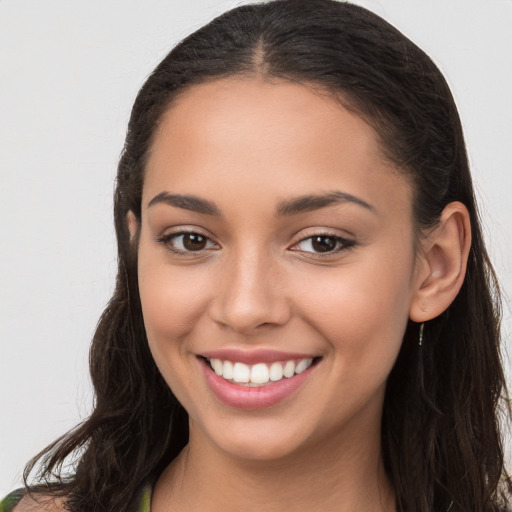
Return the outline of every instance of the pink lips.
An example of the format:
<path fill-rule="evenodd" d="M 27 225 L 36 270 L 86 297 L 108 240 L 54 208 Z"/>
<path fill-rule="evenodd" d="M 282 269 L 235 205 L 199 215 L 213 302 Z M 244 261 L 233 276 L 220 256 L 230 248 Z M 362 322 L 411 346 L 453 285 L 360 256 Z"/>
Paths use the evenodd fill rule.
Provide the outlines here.
<path fill-rule="evenodd" d="M 264 386 L 251 387 L 231 382 L 217 375 L 211 368 L 208 362 L 203 359 L 199 359 L 205 379 L 213 393 L 225 404 L 232 407 L 243 409 L 255 409 L 269 407 L 277 404 L 292 395 L 308 378 L 315 367 L 315 364 L 303 372 L 290 378 L 284 378 L 276 382 L 270 382 Z M 270 363 L 278 361 L 299 360 L 315 357 L 311 355 L 295 353 L 272 351 L 244 351 L 225 349 L 202 353 L 201 356 L 211 359 L 217 359 L 242 362 L 249 365 L 259 363 Z"/>

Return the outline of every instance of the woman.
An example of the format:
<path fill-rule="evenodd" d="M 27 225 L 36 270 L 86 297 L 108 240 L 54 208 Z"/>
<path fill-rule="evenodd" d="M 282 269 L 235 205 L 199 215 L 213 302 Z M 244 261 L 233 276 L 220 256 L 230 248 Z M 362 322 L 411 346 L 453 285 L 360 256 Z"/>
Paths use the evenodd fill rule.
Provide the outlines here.
<path fill-rule="evenodd" d="M 99 324 L 91 351 L 91 372 L 96 394 L 95 410 L 84 424 L 48 448 L 27 467 L 27 477 L 37 460 L 44 465 L 40 481 L 50 480 L 71 453 L 80 452 L 73 476 L 34 490 L 14 510 L 43 510 L 46 505 L 55 510 L 139 510 L 151 504 L 151 510 L 280 510 L 290 505 L 297 510 L 434 511 L 492 511 L 506 509 L 508 486 L 497 424 L 497 408 L 505 387 L 499 357 L 499 310 L 492 297 L 497 287 L 482 239 L 460 123 L 451 94 L 441 74 L 426 55 L 387 23 L 360 7 L 326 0 L 310 2 L 287 0 L 233 9 L 185 39 L 161 62 L 141 90 L 134 105 L 119 170 L 115 200 L 115 219 L 119 250 L 119 269 L 115 293 Z"/>

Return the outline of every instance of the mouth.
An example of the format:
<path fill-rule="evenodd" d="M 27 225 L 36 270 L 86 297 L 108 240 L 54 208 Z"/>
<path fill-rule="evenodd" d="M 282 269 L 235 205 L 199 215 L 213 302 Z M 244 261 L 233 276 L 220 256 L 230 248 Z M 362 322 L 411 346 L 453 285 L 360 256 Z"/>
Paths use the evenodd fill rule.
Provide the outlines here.
<path fill-rule="evenodd" d="M 312 357 L 297 359 L 289 359 L 281 361 L 275 361 L 270 363 L 262 362 L 250 365 L 239 361 L 224 360 L 217 358 L 212 358 L 202 357 L 205 361 L 215 373 L 218 376 L 229 382 L 234 383 L 248 387 L 259 387 L 282 381 L 284 379 L 290 379 L 297 375 L 301 374 L 313 365 L 318 363 L 321 357 Z"/>
<path fill-rule="evenodd" d="M 197 355 L 206 381 L 213 394 L 224 404 L 234 408 L 254 410 L 273 406 L 292 396 L 310 377 L 321 360 L 321 356 L 275 353 L 265 356 L 256 353 L 246 354 L 233 351 L 219 351 L 214 353 Z"/>

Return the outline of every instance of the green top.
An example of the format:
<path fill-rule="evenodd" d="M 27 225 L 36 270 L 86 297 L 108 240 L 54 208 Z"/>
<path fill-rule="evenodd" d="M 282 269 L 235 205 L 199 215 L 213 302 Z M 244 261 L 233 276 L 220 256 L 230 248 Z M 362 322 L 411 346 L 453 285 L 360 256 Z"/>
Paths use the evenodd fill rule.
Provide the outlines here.
<path fill-rule="evenodd" d="M 26 491 L 23 487 L 12 492 L 3 499 L 0 503 L 0 512 L 15 512 L 15 507 L 25 495 Z M 145 485 L 143 489 L 140 499 L 133 510 L 133 512 L 150 512 L 150 506 L 152 491 L 152 487 L 149 485 Z"/>

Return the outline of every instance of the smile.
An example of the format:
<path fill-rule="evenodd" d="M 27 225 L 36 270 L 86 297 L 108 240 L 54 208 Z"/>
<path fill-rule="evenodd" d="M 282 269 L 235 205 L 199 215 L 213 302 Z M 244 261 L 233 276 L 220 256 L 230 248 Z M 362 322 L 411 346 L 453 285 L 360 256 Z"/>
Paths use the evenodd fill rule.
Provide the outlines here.
<path fill-rule="evenodd" d="M 307 382 L 323 357 L 272 351 L 257 351 L 249 352 L 227 349 L 214 351 L 198 356 L 198 360 L 207 384 L 210 389 L 217 398 L 227 406 L 249 410 L 271 407 L 291 397 Z"/>
<path fill-rule="evenodd" d="M 242 362 L 237 362 L 213 358 L 207 360 L 209 364 L 216 374 L 226 380 L 239 384 L 244 384 L 250 387 L 262 386 L 266 385 L 270 382 L 278 382 L 284 379 L 288 379 L 300 374 L 309 368 L 313 363 L 313 358 L 308 358 L 297 360 L 278 361 L 271 363 L 258 363 L 253 365 L 249 365 Z"/>

